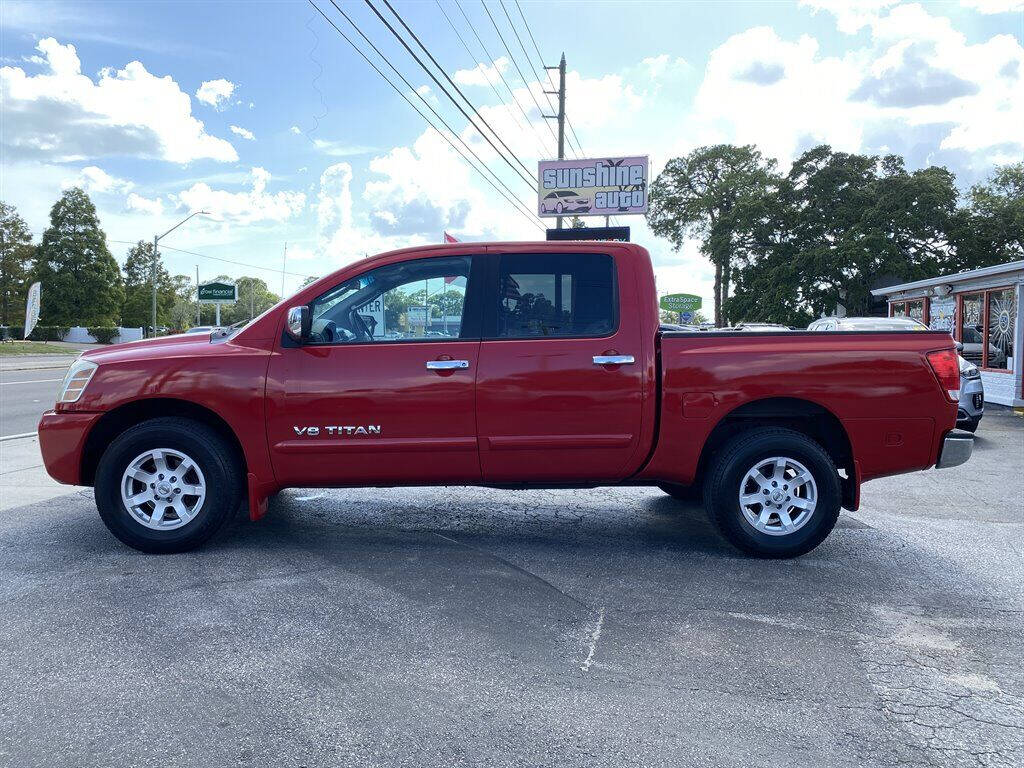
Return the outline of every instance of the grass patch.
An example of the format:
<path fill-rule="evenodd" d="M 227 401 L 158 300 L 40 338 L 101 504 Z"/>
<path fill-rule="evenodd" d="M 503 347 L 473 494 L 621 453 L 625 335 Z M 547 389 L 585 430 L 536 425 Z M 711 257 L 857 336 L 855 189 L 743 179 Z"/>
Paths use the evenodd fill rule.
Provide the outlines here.
<path fill-rule="evenodd" d="M 14 341 L 10 342 L 0 343 L 0 356 L 13 356 L 33 354 L 70 355 L 77 355 L 80 350 L 55 343 L 46 343 L 27 341 Z"/>

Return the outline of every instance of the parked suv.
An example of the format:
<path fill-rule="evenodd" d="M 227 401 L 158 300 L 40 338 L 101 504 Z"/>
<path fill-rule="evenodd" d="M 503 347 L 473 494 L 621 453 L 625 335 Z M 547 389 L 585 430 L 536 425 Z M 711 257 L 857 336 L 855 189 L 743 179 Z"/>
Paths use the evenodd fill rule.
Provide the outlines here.
<path fill-rule="evenodd" d="M 976 366 L 962 355 L 958 356 L 961 381 L 957 418 L 957 427 L 972 432 L 976 432 L 984 411 L 984 390 L 980 372 Z M 875 331 L 884 330 L 915 331 L 928 331 L 928 327 L 919 321 L 909 317 L 828 317 L 814 321 L 808 327 L 808 331 Z M 966 346 L 958 342 L 957 350 L 969 355 L 970 343 Z M 980 349 L 980 344 L 974 346 Z M 980 361 L 980 351 L 977 355 Z"/>

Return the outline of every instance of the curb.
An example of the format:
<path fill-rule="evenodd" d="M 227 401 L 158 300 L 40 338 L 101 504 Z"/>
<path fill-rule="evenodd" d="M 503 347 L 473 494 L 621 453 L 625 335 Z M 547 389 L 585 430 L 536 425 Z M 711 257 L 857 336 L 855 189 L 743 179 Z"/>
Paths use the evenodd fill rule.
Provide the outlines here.
<path fill-rule="evenodd" d="M 10 441 L 11 440 L 28 438 L 33 437 L 37 437 L 38 432 L 34 431 L 32 432 L 22 433 L 4 436 L 0 437 L 0 442 Z"/>
<path fill-rule="evenodd" d="M 34 364 L 24 363 L 26 364 L 7 366 L 0 366 L 0 373 L 12 371 L 35 370 L 63 368 L 69 367 L 73 360 L 69 360 L 66 364 L 62 361 L 42 362 L 38 362 Z"/>

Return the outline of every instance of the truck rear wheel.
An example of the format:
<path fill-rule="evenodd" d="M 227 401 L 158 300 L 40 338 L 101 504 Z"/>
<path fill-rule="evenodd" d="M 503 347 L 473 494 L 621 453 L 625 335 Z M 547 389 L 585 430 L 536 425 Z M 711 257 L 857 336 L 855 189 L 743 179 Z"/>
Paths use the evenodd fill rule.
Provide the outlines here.
<path fill-rule="evenodd" d="M 149 553 L 169 553 L 186 551 L 202 544 L 217 532 L 238 508 L 243 496 L 242 471 L 234 451 L 217 432 L 203 424 L 184 418 L 167 417 L 149 420 L 126 430 L 112 442 L 101 457 L 96 474 L 94 493 L 99 514 L 110 531 L 127 546 Z"/>
<path fill-rule="evenodd" d="M 710 518 L 724 537 L 733 545 L 747 554 L 768 558 L 785 558 L 799 556 L 814 549 L 829 535 L 837 521 L 841 504 L 841 491 L 837 470 L 829 455 L 818 443 L 802 433 L 782 428 L 761 428 L 740 433 L 723 446 L 712 464 L 704 486 L 704 503 Z"/>

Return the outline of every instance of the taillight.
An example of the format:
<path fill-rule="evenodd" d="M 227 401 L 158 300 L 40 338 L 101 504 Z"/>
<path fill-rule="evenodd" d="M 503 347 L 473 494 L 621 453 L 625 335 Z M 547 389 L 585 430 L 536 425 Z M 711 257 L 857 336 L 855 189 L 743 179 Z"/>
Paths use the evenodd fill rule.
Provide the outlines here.
<path fill-rule="evenodd" d="M 941 386 L 946 392 L 950 400 L 954 402 L 959 401 L 960 391 L 960 375 L 957 354 L 953 349 L 928 352 L 926 357 Z"/>

